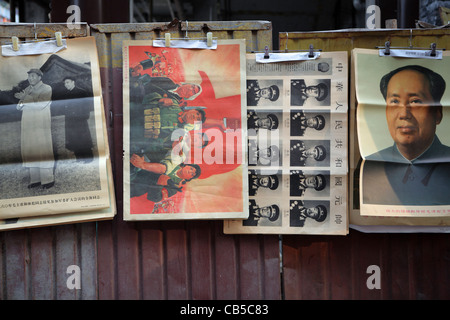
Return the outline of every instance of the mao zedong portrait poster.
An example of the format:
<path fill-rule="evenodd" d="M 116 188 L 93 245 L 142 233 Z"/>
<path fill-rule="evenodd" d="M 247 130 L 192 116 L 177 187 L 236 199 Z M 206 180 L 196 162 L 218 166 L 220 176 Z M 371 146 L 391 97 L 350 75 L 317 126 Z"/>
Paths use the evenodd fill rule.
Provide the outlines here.
<path fill-rule="evenodd" d="M 404 216 L 450 216 L 450 112 L 448 108 L 450 104 L 450 56 L 444 55 L 443 60 L 381 57 L 377 55 L 360 53 L 355 56 L 357 98 L 358 102 L 357 115 L 358 135 L 361 155 L 364 160 L 361 173 L 361 215 Z"/>
<path fill-rule="evenodd" d="M 249 215 L 246 203 L 247 186 L 244 141 L 246 141 L 245 98 L 241 93 L 245 91 L 245 49 L 241 40 L 219 41 L 217 49 L 188 49 L 168 47 L 154 47 L 147 41 L 125 41 L 123 50 L 124 68 L 124 216 L 126 220 L 198 219 L 245 218 Z"/>

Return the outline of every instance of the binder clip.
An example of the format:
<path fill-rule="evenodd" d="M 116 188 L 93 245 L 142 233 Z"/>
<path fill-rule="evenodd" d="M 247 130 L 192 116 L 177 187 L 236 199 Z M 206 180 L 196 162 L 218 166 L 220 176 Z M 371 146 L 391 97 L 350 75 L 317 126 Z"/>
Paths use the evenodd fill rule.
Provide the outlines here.
<path fill-rule="evenodd" d="M 264 59 L 269 59 L 270 57 L 269 53 L 269 49 L 268 46 L 265 46 L 264 53 Z"/>
<path fill-rule="evenodd" d="M 166 47 L 170 47 L 170 41 L 171 37 L 170 33 L 165 33 L 165 45 Z"/>
<path fill-rule="evenodd" d="M 384 54 L 386 55 L 390 55 L 390 42 L 388 41 L 385 42 L 385 47 Z"/>
<path fill-rule="evenodd" d="M 63 46 L 62 40 L 62 36 L 61 32 L 55 32 L 56 44 L 59 47 Z"/>
<path fill-rule="evenodd" d="M 12 38 L 12 47 L 14 51 L 19 51 L 19 41 L 18 37 L 14 36 Z"/>

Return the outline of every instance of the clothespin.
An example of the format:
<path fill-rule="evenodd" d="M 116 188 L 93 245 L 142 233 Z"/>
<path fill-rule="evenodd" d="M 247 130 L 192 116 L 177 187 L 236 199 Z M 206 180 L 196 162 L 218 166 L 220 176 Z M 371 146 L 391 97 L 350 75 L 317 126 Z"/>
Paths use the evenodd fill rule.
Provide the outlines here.
<path fill-rule="evenodd" d="M 391 42 L 387 41 L 385 43 L 385 49 L 384 54 L 386 55 L 390 55 L 390 43 Z"/>
<path fill-rule="evenodd" d="M 430 56 L 435 57 L 436 55 L 436 43 L 431 43 L 430 48 L 431 46 L 431 51 Z"/>
<path fill-rule="evenodd" d="M 59 47 L 63 46 L 62 40 L 62 36 L 61 32 L 55 32 L 56 44 Z"/>
<path fill-rule="evenodd" d="M 19 41 L 18 37 L 14 36 L 12 38 L 12 46 L 14 51 L 19 51 Z"/>
<path fill-rule="evenodd" d="M 268 59 L 270 58 L 269 53 L 269 51 L 268 46 L 265 46 L 264 53 L 264 59 Z"/>
<path fill-rule="evenodd" d="M 212 32 L 208 32 L 207 35 L 207 46 L 210 47 L 212 46 L 212 41 L 213 43 L 212 36 Z"/>
<path fill-rule="evenodd" d="M 165 45 L 166 47 L 170 47 L 170 40 L 171 38 L 170 33 L 165 33 Z"/>
<path fill-rule="evenodd" d="M 314 56 L 314 53 L 313 46 L 314 45 L 310 44 L 309 49 L 309 53 L 308 57 L 311 58 L 315 57 Z"/>

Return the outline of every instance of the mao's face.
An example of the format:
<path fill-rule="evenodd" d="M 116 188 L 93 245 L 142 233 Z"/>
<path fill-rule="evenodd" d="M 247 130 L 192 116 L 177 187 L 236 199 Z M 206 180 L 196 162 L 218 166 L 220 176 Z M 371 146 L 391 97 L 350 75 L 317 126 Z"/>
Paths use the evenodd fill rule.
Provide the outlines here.
<path fill-rule="evenodd" d="M 386 115 L 389 131 L 393 139 L 404 156 L 411 160 L 420 155 L 432 142 L 434 137 L 437 124 L 439 124 L 442 118 L 442 113 L 440 108 L 433 105 L 433 100 L 430 92 L 429 83 L 425 76 L 419 72 L 412 70 L 403 70 L 393 76 L 389 82 L 387 89 L 386 102 Z M 404 154 L 402 149 L 415 156 L 409 157 Z"/>

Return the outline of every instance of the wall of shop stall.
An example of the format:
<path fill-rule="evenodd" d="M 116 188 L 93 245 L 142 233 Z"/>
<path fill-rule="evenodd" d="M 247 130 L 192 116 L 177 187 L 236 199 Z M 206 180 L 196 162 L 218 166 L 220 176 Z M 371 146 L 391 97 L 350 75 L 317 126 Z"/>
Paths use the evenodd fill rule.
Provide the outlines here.
<path fill-rule="evenodd" d="M 99 57 L 105 110 L 114 173 L 118 213 L 113 220 L 0 232 L 0 299 L 276 299 L 450 299 L 450 242 L 448 234 L 369 234 L 351 230 L 349 236 L 223 235 L 221 221 L 178 221 L 124 222 L 122 218 L 122 41 L 130 39 L 155 39 L 170 31 L 174 38 L 184 36 L 186 24 L 149 23 L 145 24 L 101 24 L 70 30 L 63 25 L 47 24 L 25 25 L 20 27 L 2 26 L 0 36 L 3 44 L 15 35 L 28 40 L 36 34 L 41 38 L 51 37 L 55 31 L 62 31 L 63 36 L 78 37 L 90 34 L 96 38 Z M 353 47 L 371 47 L 384 44 L 387 39 L 397 39 L 396 34 L 407 43 L 409 37 L 401 30 L 390 33 L 364 32 L 289 33 L 288 46 L 291 50 L 308 48 L 310 43 L 323 50 L 344 50 L 349 52 Z M 285 49 L 285 34 L 272 35 L 272 24 L 266 21 L 242 21 L 238 22 L 189 22 L 189 36 L 203 36 L 210 31 L 218 38 L 246 38 L 247 51 L 262 51 L 266 45 L 272 50 L 272 36 L 279 36 L 280 48 Z M 66 270 L 69 265 L 81 266 L 81 290 L 71 290 L 66 287 L 67 276 Z M 369 289 L 366 284 L 368 277 L 367 268 L 372 265 L 380 266 L 381 273 L 381 289 Z M 427 42 L 437 42 L 439 47 L 445 47 L 448 35 L 445 30 L 425 32 L 420 38 Z"/>

